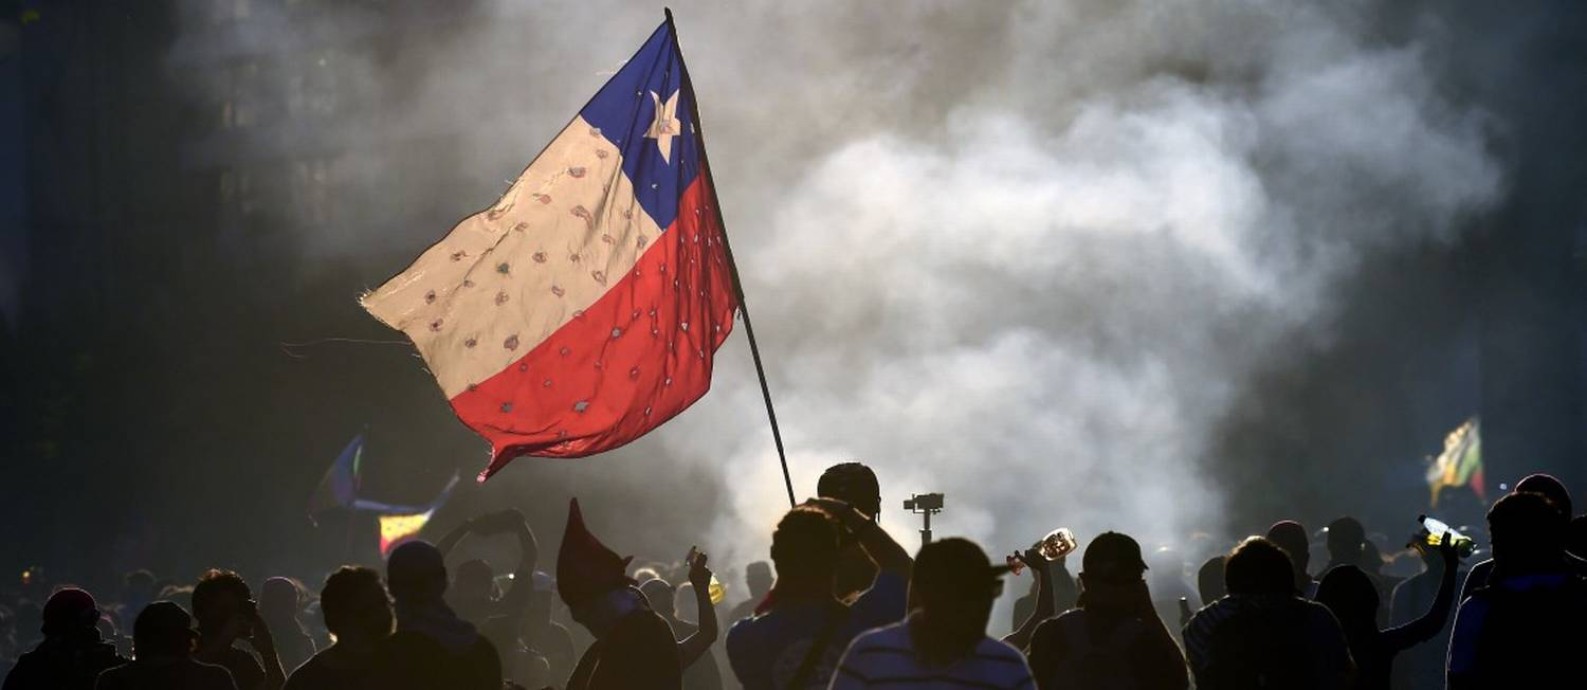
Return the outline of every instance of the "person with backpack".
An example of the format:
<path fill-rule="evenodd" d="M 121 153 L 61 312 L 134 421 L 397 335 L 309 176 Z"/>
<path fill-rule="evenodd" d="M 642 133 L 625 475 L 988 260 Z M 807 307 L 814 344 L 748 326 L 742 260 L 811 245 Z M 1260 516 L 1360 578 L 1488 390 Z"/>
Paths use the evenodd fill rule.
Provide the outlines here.
<path fill-rule="evenodd" d="M 1187 656 L 1198 690 L 1243 690 L 1264 688 L 1290 690 L 1343 690 L 1349 688 L 1356 670 L 1340 626 L 1327 608 L 1296 595 L 1294 570 L 1286 553 L 1264 537 L 1248 537 L 1230 553 L 1225 566 L 1226 595 L 1194 614 L 1184 632 Z"/>
<path fill-rule="evenodd" d="M 1038 687 L 1047 690 L 1182 690 L 1190 684 L 1183 655 L 1155 608 L 1144 574 L 1147 569 L 1138 542 L 1123 533 L 1103 532 L 1084 551 L 1079 582 L 1081 590 L 1077 607 L 1038 626 L 1030 644 L 1030 662 Z"/>
<path fill-rule="evenodd" d="M 1568 565 L 1564 548 L 1567 519 L 1555 504 L 1540 493 L 1517 492 L 1500 499 L 1487 514 L 1493 553 L 1492 575 L 1461 604 L 1452 635 L 1447 670 L 1448 690 L 1579 687 L 1584 683 L 1580 655 L 1587 646 L 1587 582 Z"/>

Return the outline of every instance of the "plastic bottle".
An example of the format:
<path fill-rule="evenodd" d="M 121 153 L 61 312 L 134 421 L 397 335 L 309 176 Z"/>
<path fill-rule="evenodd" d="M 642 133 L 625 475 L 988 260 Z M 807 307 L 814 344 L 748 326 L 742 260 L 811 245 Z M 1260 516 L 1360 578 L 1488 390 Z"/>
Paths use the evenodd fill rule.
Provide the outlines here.
<path fill-rule="evenodd" d="M 1469 557 L 1475 550 L 1474 540 L 1462 534 L 1440 520 L 1424 515 L 1419 515 L 1418 520 L 1426 532 L 1422 537 L 1424 544 L 1435 549 L 1442 544 L 1443 536 L 1447 533 L 1457 552 L 1460 557 Z"/>
<path fill-rule="evenodd" d="M 727 588 L 726 585 L 720 582 L 713 573 L 711 577 L 708 589 L 709 597 L 712 605 L 719 605 L 725 600 Z M 685 559 L 685 564 L 688 565 L 692 564 L 697 556 L 698 550 L 695 546 L 691 548 Z"/>
<path fill-rule="evenodd" d="M 1048 561 L 1055 561 L 1075 551 L 1079 544 L 1069 528 L 1057 528 L 1050 532 L 1032 546 Z M 1026 567 L 1021 554 L 1015 554 L 1007 557 L 1006 562 L 1011 569 L 1011 573 L 1017 576 Z"/>

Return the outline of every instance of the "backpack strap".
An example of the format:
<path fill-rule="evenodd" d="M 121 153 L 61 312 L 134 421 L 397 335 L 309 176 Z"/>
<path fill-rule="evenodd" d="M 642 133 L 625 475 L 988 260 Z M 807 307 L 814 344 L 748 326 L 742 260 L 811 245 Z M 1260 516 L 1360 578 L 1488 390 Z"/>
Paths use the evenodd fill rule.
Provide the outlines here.
<path fill-rule="evenodd" d="M 849 617 L 850 609 L 843 605 L 840 611 L 828 616 L 827 621 L 807 652 L 785 690 L 799 690 L 807 685 L 816 665 L 832 642 L 838 630 Z"/>

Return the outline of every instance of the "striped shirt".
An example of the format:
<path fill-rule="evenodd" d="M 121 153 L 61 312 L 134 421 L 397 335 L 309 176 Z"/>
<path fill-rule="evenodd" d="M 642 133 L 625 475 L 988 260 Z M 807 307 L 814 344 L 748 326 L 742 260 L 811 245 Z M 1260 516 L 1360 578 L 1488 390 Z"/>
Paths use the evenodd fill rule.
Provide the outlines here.
<path fill-rule="evenodd" d="M 856 690 L 868 688 L 912 688 L 924 690 L 1022 690 L 1035 688 L 1030 670 L 1023 656 L 1011 646 L 991 638 L 982 638 L 970 656 L 943 667 L 924 666 L 916 655 L 909 628 L 906 622 L 871 631 L 855 639 L 846 652 L 828 690 Z"/>

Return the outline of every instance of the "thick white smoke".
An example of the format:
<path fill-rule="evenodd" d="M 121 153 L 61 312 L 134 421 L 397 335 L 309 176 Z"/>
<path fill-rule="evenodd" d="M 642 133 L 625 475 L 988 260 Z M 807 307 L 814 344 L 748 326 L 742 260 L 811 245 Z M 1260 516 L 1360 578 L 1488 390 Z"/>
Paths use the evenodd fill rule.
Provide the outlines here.
<path fill-rule="evenodd" d="M 937 526 L 1008 550 L 1062 523 L 1088 534 L 1116 527 L 1156 541 L 1221 527 L 1221 494 L 1204 473 L 1208 442 L 1236 392 L 1273 359 L 1297 356 L 1279 345 L 1326 343 L 1331 293 L 1364 254 L 1453 239 L 1463 219 L 1496 199 L 1501 176 L 1485 151 L 1479 115 L 1441 100 L 1417 46 L 1372 46 L 1361 30 L 1366 18 L 1329 16 L 1304 4 L 1181 2 L 1173 3 L 1034 3 L 1008 8 L 1003 22 L 977 38 L 979 74 L 935 70 L 960 58 L 951 21 L 919 39 L 921 56 L 903 71 L 897 122 L 832 120 L 829 110 L 875 110 L 865 89 L 784 110 L 763 123 L 769 137 L 793 137 L 821 150 L 804 165 L 761 159 L 720 164 L 731 226 L 801 489 L 808 492 L 821 468 L 849 457 L 878 468 L 890 511 L 908 491 L 946 490 L 950 507 Z M 741 541 L 744 525 L 771 525 L 781 509 L 781 488 L 753 382 L 742 355 L 728 354 L 714 394 L 664 438 L 688 456 L 720 463 L 740 488 L 719 524 L 720 539 Z M 881 55 L 873 61 L 845 59 L 810 82 L 858 82 L 893 65 Z M 920 27 L 908 21 L 870 25 L 883 46 Z M 733 140 L 713 138 L 714 155 L 732 162 Z M 916 521 L 895 514 L 886 522 L 903 538 Z M 786 104 L 793 87 L 778 86 L 771 97 Z M 750 548 L 764 548 L 764 530 L 751 534 Z M 744 187 L 755 204 L 734 204 Z"/>
<path fill-rule="evenodd" d="M 1131 531 L 1148 543 L 1220 528 L 1223 497 L 1204 472 L 1210 440 L 1235 397 L 1267 365 L 1328 343 L 1334 294 L 1363 256 L 1452 240 L 1502 193 L 1500 168 L 1487 151 L 1483 113 L 1443 97 L 1424 48 L 1444 38 L 1432 20 L 1398 44 L 1378 36 L 1371 3 L 1231 0 L 853 3 L 678 3 L 678 23 L 701 103 L 716 179 L 801 495 L 809 494 L 822 467 L 850 458 L 869 462 L 882 476 L 886 525 L 910 547 L 916 523 L 896 508 L 910 490 L 948 493 L 938 533 L 967 535 L 1005 552 L 1062 523 L 1087 536 L 1108 528 Z M 338 56 L 330 67 L 352 98 L 382 116 L 340 123 L 341 136 L 445 136 L 453 156 L 437 174 L 471 190 L 454 211 L 483 208 L 661 19 L 660 6 L 590 1 L 552 7 L 500 0 L 440 17 L 399 57 Z M 724 485 L 709 543 L 730 564 L 762 557 L 786 498 L 742 334 L 719 355 L 714 391 L 644 446 L 715 474 Z M 373 205 L 334 233 L 310 239 L 316 253 L 355 254 L 375 242 L 419 249 L 448 228 L 393 225 Z M 601 466 L 611 480 L 641 485 L 655 467 L 631 452 Z M 378 162 L 354 158 L 336 162 L 331 174 L 371 188 L 383 184 Z M 383 18 L 349 14 L 338 24 L 352 35 Z M 507 472 L 498 482 L 510 491 L 529 491 Z"/>

